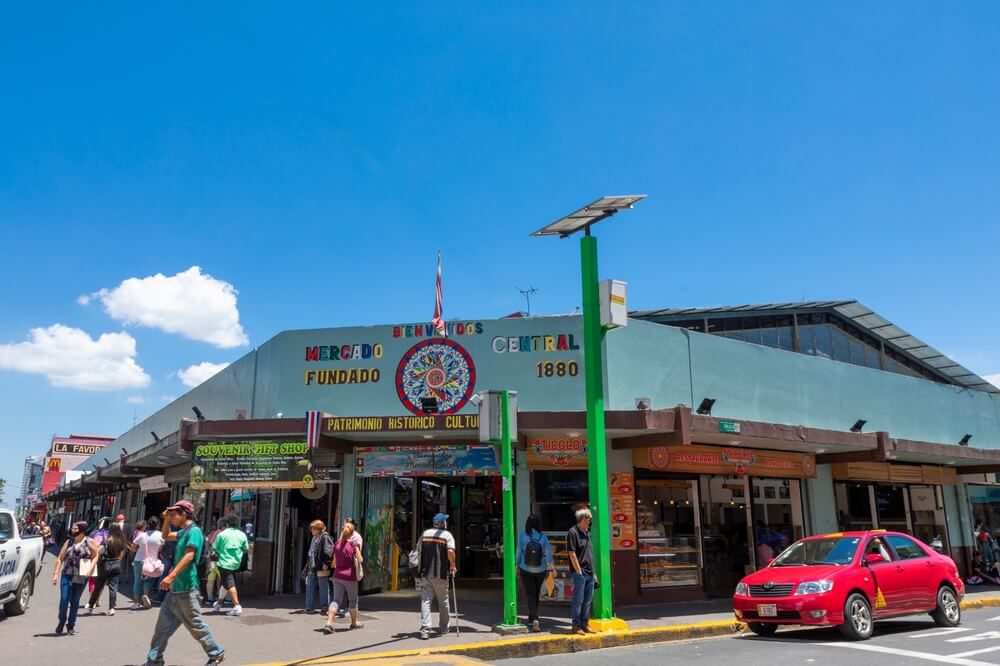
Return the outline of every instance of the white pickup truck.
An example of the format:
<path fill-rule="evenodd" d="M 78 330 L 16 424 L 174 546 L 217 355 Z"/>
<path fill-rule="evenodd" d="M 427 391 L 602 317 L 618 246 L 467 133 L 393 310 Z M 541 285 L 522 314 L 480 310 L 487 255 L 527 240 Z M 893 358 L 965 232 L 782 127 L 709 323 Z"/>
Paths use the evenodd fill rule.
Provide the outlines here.
<path fill-rule="evenodd" d="M 39 575 L 44 544 L 42 536 L 20 536 L 13 512 L 0 508 L 0 602 L 3 606 L 3 612 L 8 616 L 20 615 L 26 612 L 35 584 L 35 579 Z"/>

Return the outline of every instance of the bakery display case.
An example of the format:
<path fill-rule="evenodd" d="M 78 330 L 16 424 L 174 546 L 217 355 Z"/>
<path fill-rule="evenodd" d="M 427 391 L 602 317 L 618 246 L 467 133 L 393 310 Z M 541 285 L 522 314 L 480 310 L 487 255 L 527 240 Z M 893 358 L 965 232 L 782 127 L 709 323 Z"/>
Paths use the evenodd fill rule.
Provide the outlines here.
<path fill-rule="evenodd" d="M 696 585 L 700 585 L 700 573 L 697 543 L 694 536 L 659 537 L 654 531 L 651 536 L 645 536 L 640 532 L 638 539 L 639 572 L 640 588 L 651 588 Z"/>

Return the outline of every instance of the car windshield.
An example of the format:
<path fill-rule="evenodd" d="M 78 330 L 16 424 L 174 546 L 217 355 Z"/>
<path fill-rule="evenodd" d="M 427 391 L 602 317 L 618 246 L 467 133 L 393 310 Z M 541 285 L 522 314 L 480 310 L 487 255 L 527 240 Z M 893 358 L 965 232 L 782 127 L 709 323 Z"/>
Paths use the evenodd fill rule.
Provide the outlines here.
<path fill-rule="evenodd" d="M 796 543 L 780 554 L 773 562 L 771 566 L 833 565 L 846 565 L 852 562 L 856 551 L 861 541 L 860 537 L 829 537 L 823 538 L 803 540 Z"/>

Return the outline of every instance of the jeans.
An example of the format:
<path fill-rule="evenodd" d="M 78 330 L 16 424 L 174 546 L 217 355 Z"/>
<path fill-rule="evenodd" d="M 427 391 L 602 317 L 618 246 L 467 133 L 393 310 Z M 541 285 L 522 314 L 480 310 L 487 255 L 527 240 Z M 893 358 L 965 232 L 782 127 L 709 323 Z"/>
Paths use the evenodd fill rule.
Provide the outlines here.
<path fill-rule="evenodd" d="M 137 560 L 132 563 L 133 574 L 132 587 L 132 600 L 134 604 L 139 604 L 141 596 L 144 592 L 144 580 L 142 576 L 142 566 L 143 564 L 141 560 Z M 150 580 L 150 589 L 153 582 Z"/>
<path fill-rule="evenodd" d="M 449 592 L 449 583 L 448 579 L 421 577 L 421 631 L 429 631 L 431 627 L 431 612 L 432 600 L 436 597 L 438 602 L 439 612 L 439 628 L 442 633 L 447 633 L 450 625 Z"/>
<path fill-rule="evenodd" d="M 581 628 L 588 628 L 592 604 L 595 580 L 594 576 L 590 574 L 580 574 L 572 573 L 572 580 L 573 587 L 571 613 L 572 625 Z"/>
<path fill-rule="evenodd" d="M 168 641 L 180 626 L 184 625 L 195 640 L 197 640 L 210 658 L 218 658 L 224 654 L 224 650 L 215 640 L 210 630 L 204 621 L 201 613 L 199 595 L 198 591 L 175 592 L 171 591 L 162 605 L 161 605 L 146 661 L 147 666 L 160 666 L 164 664 L 163 657 Z"/>
<path fill-rule="evenodd" d="M 85 583 L 73 583 L 73 575 L 62 574 L 60 578 L 60 599 L 58 615 L 60 628 L 65 625 L 72 630 L 75 626 L 81 597 L 85 587 Z"/>
<path fill-rule="evenodd" d="M 315 589 L 317 586 L 319 590 L 319 599 L 321 607 L 324 610 L 328 608 L 330 604 L 330 593 L 329 576 L 320 577 L 313 573 L 307 575 L 306 584 L 306 609 L 314 611 Z"/>
<path fill-rule="evenodd" d="M 109 593 L 109 603 L 108 607 L 110 611 L 116 608 L 117 594 L 121 571 L 121 561 L 115 560 L 109 560 L 99 564 L 99 573 L 96 579 L 95 587 L 90 596 L 88 607 L 93 608 L 97 602 L 106 585 Z"/>
<path fill-rule="evenodd" d="M 541 590 L 548 575 L 548 572 L 536 573 L 528 572 L 520 568 L 519 573 L 526 595 L 529 623 L 539 619 L 538 612 L 539 599 Z"/>

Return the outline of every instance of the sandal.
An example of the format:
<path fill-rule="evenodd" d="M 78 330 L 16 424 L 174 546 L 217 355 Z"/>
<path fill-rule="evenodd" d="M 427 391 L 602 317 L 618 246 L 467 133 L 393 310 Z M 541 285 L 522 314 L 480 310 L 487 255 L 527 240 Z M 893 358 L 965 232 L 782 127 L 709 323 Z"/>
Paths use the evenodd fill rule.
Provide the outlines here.
<path fill-rule="evenodd" d="M 358 629 L 363 628 L 364 625 L 362 623 L 359 623 L 355 624 L 351 624 L 349 628 L 350 629 Z"/>
<path fill-rule="evenodd" d="M 330 624 L 326 624 L 323 628 L 323 633 L 327 635 L 333 634 L 335 632 L 335 628 L 331 625 Z"/>

